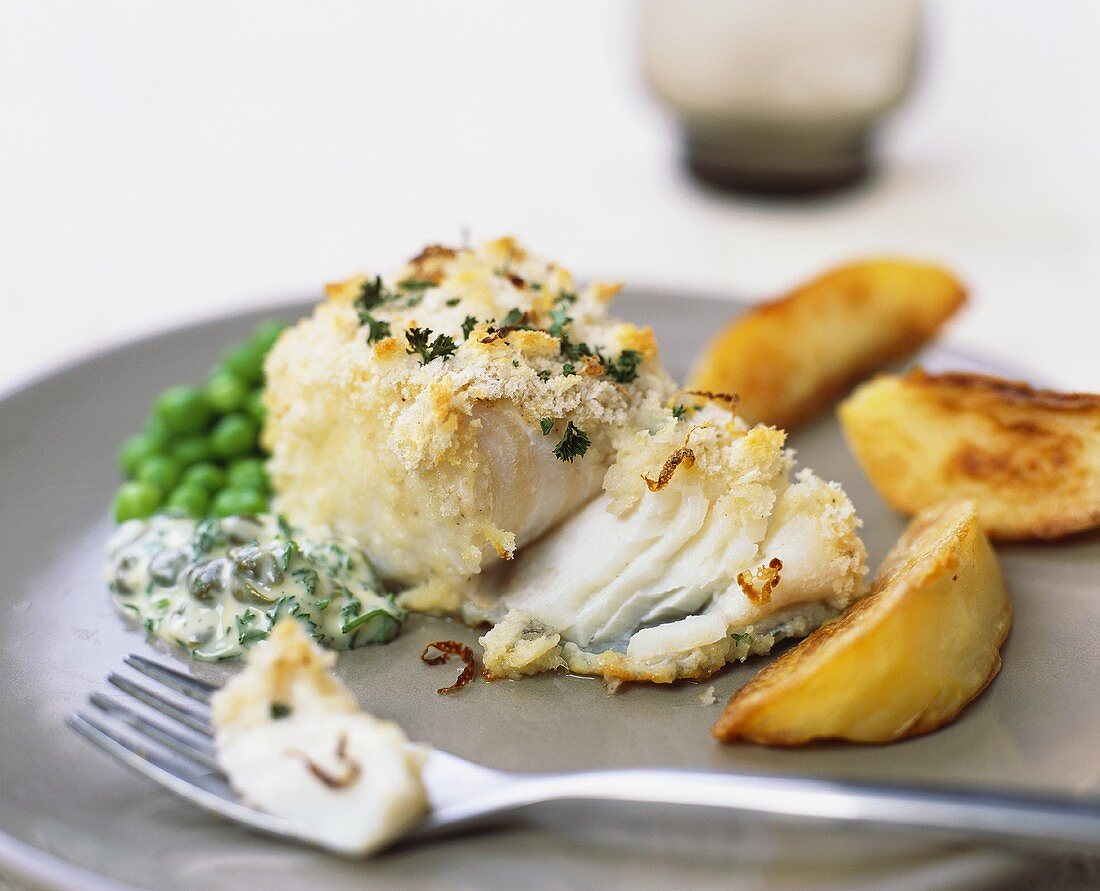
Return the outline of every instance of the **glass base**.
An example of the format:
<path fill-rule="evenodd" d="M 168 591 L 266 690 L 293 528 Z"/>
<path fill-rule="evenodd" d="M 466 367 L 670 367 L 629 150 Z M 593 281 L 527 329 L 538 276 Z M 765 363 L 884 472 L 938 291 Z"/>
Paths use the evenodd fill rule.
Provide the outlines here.
<path fill-rule="evenodd" d="M 717 131 L 687 130 L 685 134 L 685 162 L 692 175 L 701 182 L 724 191 L 760 195 L 808 195 L 839 191 L 863 181 L 870 171 L 870 131 L 865 129 L 827 132 L 812 129 L 768 128 L 756 126 Z"/>

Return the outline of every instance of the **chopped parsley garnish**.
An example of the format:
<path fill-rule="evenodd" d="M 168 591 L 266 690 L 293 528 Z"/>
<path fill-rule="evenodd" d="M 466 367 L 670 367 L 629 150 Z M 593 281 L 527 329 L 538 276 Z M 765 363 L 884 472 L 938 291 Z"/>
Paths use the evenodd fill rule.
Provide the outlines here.
<path fill-rule="evenodd" d="M 571 363 L 564 363 L 563 366 L 563 375 L 568 376 L 575 375 L 576 373 L 575 366 Z"/>
<path fill-rule="evenodd" d="M 368 324 L 368 330 L 367 343 L 373 343 L 391 335 L 391 326 L 389 322 L 383 320 L 379 320 L 365 314 L 361 314 L 360 318 L 362 323 Z"/>
<path fill-rule="evenodd" d="M 464 342 L 468 338 L 477 324 L 477 319 L 471 315 L 467 315 L 464 320 L 461 327 Z"/>
<path fill-rule="evenodd" d="M 515 329 L 525 324 L 527 319 L 527 314 L 514 306 L 506 315 L 502 321 L 500 327 Z"/>
<path fill-rule="evenodd" d="M 406 279 L 399 282 L 397 286 L 399 289 L 407 291 L 420 290 L 425 290 L 434 287 L 436 283 L 430 280 Z"/>
<path fill-rule="evenodd" d="M 363 313 L 375 308 L 385 302 L 393 299 L 397 296 L 386 289 L 380 276 L 376 276 L 373 280 L 368 278 L 361 286 L 360 293 L 354 304 L 361 317 Z"/>
<path fill-rule="evenodd" d="M 540 380 L 544 382 L 548 381 L 551 376 L 551 372 L 548 370 L 542 370 L 537 372 L 537 376 Z"/>
<path fill-rule="evenodd" d="M 547 417 L 540 418 L 540 428 L 543 435 L 549 435 L 552 431 L 554 424 L 554 419 Z"/>
<path fill-rule="evenodd" d="M 271 703 L 270 710 L 270 715 L 273 720 L 278 720 L 286 717 L 290 715 L 292 710 L 290 706 L 286 703 L 276 701 Z"/>
<path fill-rule="evenodd" d="M 562 355 L 574 361 L 583 357 L 593 355 L 591 348 L 585 343 L 573 343 L 567 335 L 562 335 L 560 348 Z"/>
<path fill-rule="evenodd" d="M 548 330 L 551 335 L 558 338 L 564 337 L 564 327 L 572 321 L 572 317 L 568 316 L 566 307 L 562 305 L 551 309 L 549 315 L 551 320 L 551 324 Z"/>
<path fill-rule="evenodd" d="M 735 632 L 731 634 L 731 636 L 734 642 L 735 646 L 748 645 L 751 641 L 751 633 L 747 631 L 745 632 Z"/>
<path fill-rule="evenodd" d="M 300 582 L 305 589 L 308 597 L 313 597 L 315 596 L 319 578 L 317 571 L 311 568 L 302 568 L 296 570 L 292 573 L 293 577 Z"/>
<path fill-rule="evenodd" d="M 686 413 L 687 409 L 686 405 L 681 404 L 677 404 L 671 411 L 673 418 L 680 419 Z"/>
<path fill-rule="evenodd" d="M 456 348 L 456 344 L 451 336 L 442 334 L 437 336 L 433 340 L 429 340 L 433 332 L 428 328 L 410 327 L 405 334 L 408 345 L 406 352 L 410 354 L 420 354 L 422 366 L 438 358 L 445 360 L 453 354 Z"/>
<path fill-rule="evenodd" d="M 397 295 L 386 290 L 380 276 L 376 276 L 373 280 L 369 279 L 362 284 L 360 294 L 354 304 L 360 324 L 368 326 L 368 332 L 367 343 L 373 343 L 391 335 L 390 323 L 371 316 L 371 311 L 386 302 L 395 299 Z"/>
<path fill-rule="evenodd" d="M 618 383 L 626 384 L 635 380 L 638 375 L 637 369 L 643 357 L 639 351 L 631 349 L 624 349 L 615 360 L 611 361 L 602 360 L 606 374 Z"/>
<path fill-rule="evenodd" d="M 554 449 L 554 455 L 560 460 L 566 462 L 572 462 L 575 458 L 584 456 L 592 443 L 584 431 L 577 428 L 573 422 L 569 421 L 565 430 L 560 440 Z"/>
<path fill-rule="evenodd" d="M 575 303 L 577 300 L 577 295 L 573 292 L 566 290 L 561 290 L 558 295 L 557 300 L 564 303 L 571 304 Z"/>
<path fill-rule="evenodd" d="M 455 298 L 450 298 L 445 301 L 445 305 L 449 307 L 453 307 L 457 305 L 461 302 L 461 298 L 457 297 L 453 297 Z"/>
<path fill-rule="evenodd" d="M 265 640 L 269 635 L 269 630 L 265 629 L 254 628 L 241 631 L 238 638 L 238 644 L 242 646 L 246 646 L 251 643 L 261 640 Z"/>

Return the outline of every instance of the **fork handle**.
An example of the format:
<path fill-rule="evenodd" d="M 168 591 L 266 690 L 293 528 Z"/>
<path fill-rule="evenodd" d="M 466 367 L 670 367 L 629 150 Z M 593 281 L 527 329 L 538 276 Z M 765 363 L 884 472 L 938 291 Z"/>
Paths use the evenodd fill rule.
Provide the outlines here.
<path fill-rule="evenodd" d="M 1100 851 L 1100 802 L 1062 798 L 999 794 L 972 790 L 897 787 L 770 775 L 657 770 L 618 770 L 521 777 L 486 794 L 432 815 L 438 828 L 458 828 L 553 801 L 589 801 L 671 805 L 715 810 L 775 819 L 832 822 L 947 832 L 957 841 L 960 835 L 1019 848 Z"/>

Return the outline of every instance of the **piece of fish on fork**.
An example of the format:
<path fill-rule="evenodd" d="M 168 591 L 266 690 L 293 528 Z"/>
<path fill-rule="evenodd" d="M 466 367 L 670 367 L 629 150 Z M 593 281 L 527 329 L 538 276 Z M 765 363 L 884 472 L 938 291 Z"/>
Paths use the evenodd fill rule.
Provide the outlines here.
<path fill-rule="evenodd" d="M 1100 851 L 1100 802 L 1080 799 L 1007 795 L 979 791 L 889 787 L 784 776 L 668 770 L 616 770 L 555 774 L 516 774 L 490 769 L 431 748 L 423 772 L 431 812 L 402 840 L 402 844 L 511 821 L 544 803 L 567 801 L 617 802 L 629 806 L 673 806 L 677 813 L 713 819 L 721 811 L 742 817 L 817 823 L 824 821 L 919 830 L 1024 849 Z M 131 654 L 124 662 L 144 678 L 113 672 L 107 680 L 124 698 L 93 692 L 88 701 L 95 709 L 73 713 L 68 726 L 112 757 L 196 805 L 259 832 L 320 847 L 327 847 L 290 821 L 246 805 L 238 799 L 218 763 L 209 700 L 219 688 L 146 657 Z"/>

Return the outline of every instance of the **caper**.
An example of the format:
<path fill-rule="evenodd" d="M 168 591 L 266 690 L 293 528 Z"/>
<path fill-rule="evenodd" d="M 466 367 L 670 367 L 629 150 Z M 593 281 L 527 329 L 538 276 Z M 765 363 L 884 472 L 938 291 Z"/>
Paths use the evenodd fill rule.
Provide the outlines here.
<path fill-rule="evenodd" d="M 264 552 L 255 544 L 235 549 L 229 555 L 233 560 L 235 570 L 239 573 L 255 579 L 260 569 Z"/>
<path fill-rule="evenodd" d="M 274 603 L 276 599 L 251 580 L 238 576 L 232 576 L 229 589 L 233 597 L 239 602 L 244 604 L 265 606 Z"/>
<path fill-rule="evenodd" d="M 135 593 L 133 589 L 123 577 L 121 574 L 115 576 L 113 580 L 109 583 L 109 590 L 122 596 L 129 596 Z"/>
<path fill-rule="evenodd" d="M 275 586 L 281 584 L 284 579 L 284 574 L 277 560 L 269 554 L 270 560 L 266 561 L 262 572 L 258 580 L 268 586 Z"/>
<path fill-rule="evenodd" d="M 159 553 L 150 561 L 149 568 L 150 575 L 155 584 L 162 587 L 168 587 L 175 584 L 181 571 L 186 563 L 186 556 L 182 550 L 172 548 L 164 550 Z"/>
<path fill-rule="evenodd" d="M 221 578 L 221 573 L 224 561 L 219 558 L 198 565 L 189 570 L 187 582 L 189 592 L 199 600 L 209 601 L 214 599 L 214 593 L 222 587 Z"/>
<path fill-rule="evenodd" d="M 283 574 L 274 555 L 261 549 L 257 546 L 251 545 L 236 550 L 232 555 L 236 572 L 244 578 L 251 581 L 261 583 L 268 586 L 277 585 L 283 581 Z"/>

